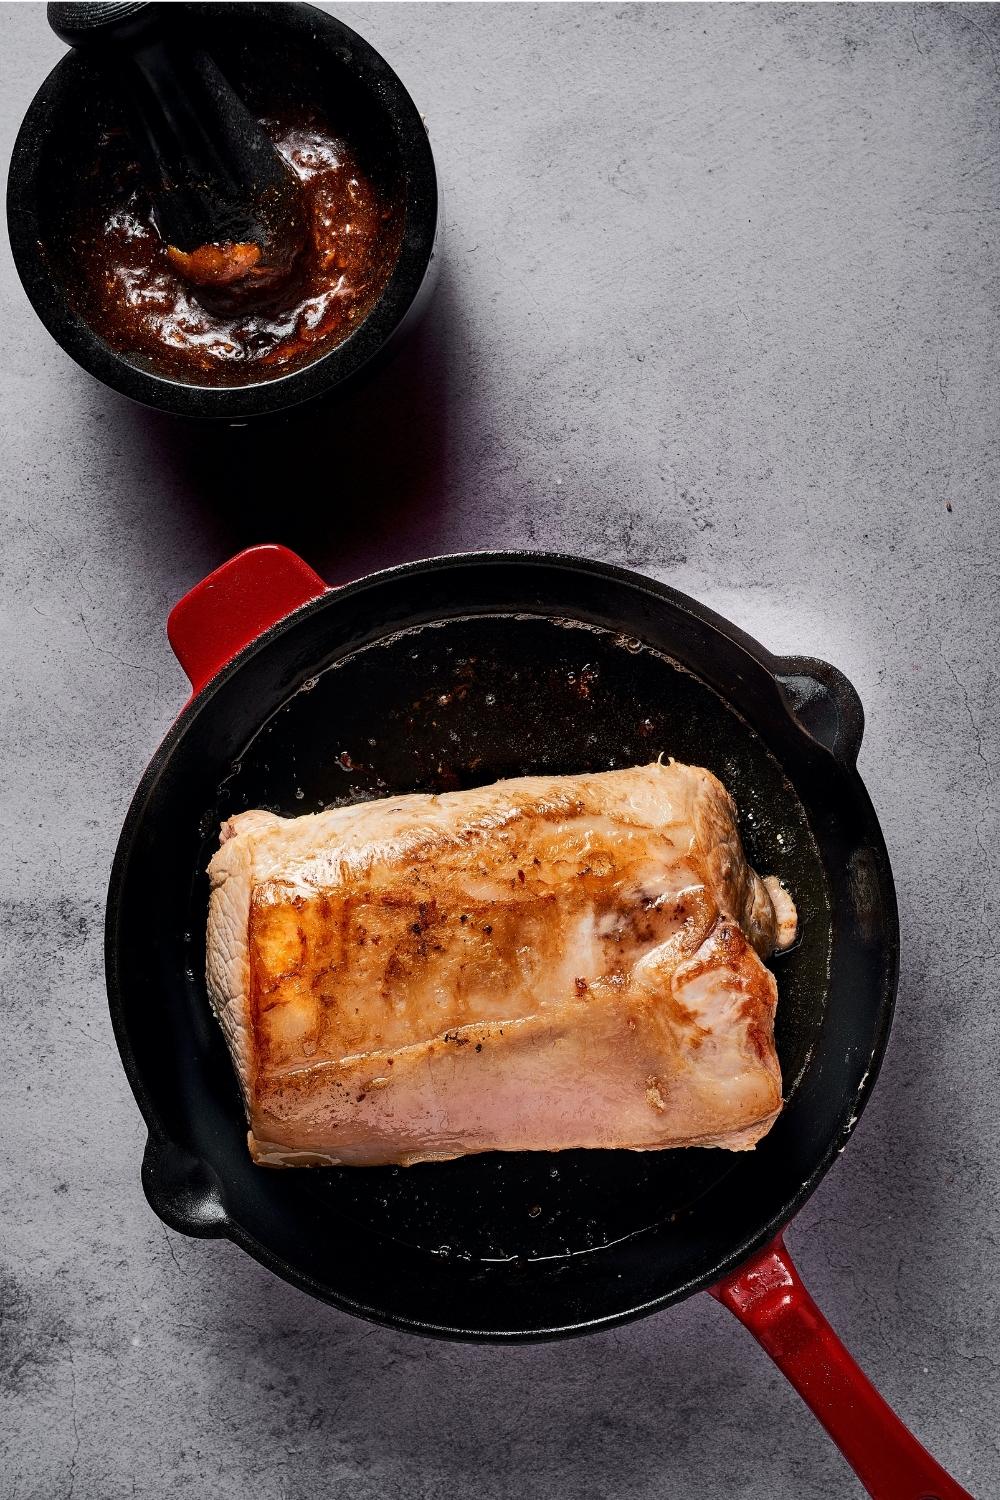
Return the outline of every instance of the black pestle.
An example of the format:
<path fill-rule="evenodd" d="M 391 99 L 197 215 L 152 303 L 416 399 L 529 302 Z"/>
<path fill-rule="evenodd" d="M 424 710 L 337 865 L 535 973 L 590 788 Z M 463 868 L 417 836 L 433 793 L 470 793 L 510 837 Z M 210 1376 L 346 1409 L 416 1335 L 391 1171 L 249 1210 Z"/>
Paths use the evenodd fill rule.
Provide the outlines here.
<path fill-rule="evenodd" d="M 305 218 L 296 176 L 198 40 L 197 12 L 193 7 L 111 0 L 78 0 L 47 5 L 48 24 L 64 42 L 100 57 L 108 74 L 127 97 L 132 137 L 152 201 L 155 224 L 176 268 L 191 281 L 231 294 L 264 289 L 286 276 L 305 239 Z"/>

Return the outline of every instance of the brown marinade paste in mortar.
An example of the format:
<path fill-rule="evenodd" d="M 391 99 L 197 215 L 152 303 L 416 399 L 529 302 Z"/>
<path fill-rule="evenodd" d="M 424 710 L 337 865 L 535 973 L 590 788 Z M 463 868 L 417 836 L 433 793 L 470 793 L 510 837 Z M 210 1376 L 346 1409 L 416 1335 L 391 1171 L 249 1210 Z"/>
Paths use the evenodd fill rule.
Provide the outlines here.
<path fill-rule="evenodd" d="M 307 240 L 289 280 L 279 289 L 228 310 L 177 272 L 155 226 L 137 165 L 124 156 L 116 167 L 95 170 L 99 185 L 88 221 L 74 238 L 81 278 L 77 299 L 79 312 L 111 347 L 162 374 L 189 383 L 224 386 L 256 383 L 291 371 L 346 340 L 369 314 L 387 285 L 400 252 L 404 209 L 369 178 L 351 147 L 312 118 L 297 121 L 266 119 L 263 125 L 300 180 L 308 226 Z"/>

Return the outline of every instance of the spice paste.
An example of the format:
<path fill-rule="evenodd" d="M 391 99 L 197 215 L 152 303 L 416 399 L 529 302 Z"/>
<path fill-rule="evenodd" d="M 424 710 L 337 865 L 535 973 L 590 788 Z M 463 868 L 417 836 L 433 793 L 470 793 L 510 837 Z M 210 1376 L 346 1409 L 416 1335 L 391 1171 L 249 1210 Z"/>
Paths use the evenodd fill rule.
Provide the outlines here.
<path fill-rule="evenodd" d="M 222 267 L 236 255 L 250 270 L 256 258 L 253 246 L 203 247 L 187 257 L 163 242 L 158 233 L 137 164 L 125 158 L 112 168 L 106 189 L 98 192 L 90 221 L 77 237 L 80 312 L 111 347 L 165 375 L 191 383 L 222 386 L 256 383 L 299 367 L 346 340 L 370 313 L 389 281 L 399 253 L 403 223 L 403 207 L 371 179 L 350 146 L 312 117 L 299 121 L 264 119 L 263 126 L 300 181 L 307 226 L 305 244 L 287 281 L 263 287 L 259 297 L 229 301 L 224 294 L 230 277 Z"/>

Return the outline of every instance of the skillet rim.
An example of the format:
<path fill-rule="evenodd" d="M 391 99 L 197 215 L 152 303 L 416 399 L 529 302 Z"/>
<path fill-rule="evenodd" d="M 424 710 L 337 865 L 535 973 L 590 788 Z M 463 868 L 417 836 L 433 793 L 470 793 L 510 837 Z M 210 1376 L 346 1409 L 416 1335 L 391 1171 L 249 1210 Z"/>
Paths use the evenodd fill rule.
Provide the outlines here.
<path fill-rule="evenodd" d="M 899 972 L 900 942 L 897 898 L 887 849 L 875 809 L 855 763 L 860 740 L 860 700 L 840 670 L 814 658 L 775 655 L 730 621 L 688 595 L 631 568 L 570 554 L 524 548 L 442 554 L 381 569 L 327 590 L 282 618 L 245 645 L 198 691 L 191 694 L 150 759 L 131 800 L 117 844 L 109 881 L 105 927 L 105 973 L 112 1027 L 126 1076 L 149 1132 L 143 1164 L 143 1186 L 152 1209 L 171 1229 L 198 1237 L 225 1237 L 279 1277 L 318 1299 L 380 1326 L 453 1341 L 501 1344 L 539 1342 L 616 1327 L 661 1310 L 715 1284 L 771 1241 L 794 1217 L 842 1153 L 861 1116 L 879 1075 L 892 1026 Z M 642 592 L 722 634 L 775 680 L 782 706 L 796 733 L 831 758 L 851 782 L 856 814 L 864 823 L 867 847 L 873 852 L 882 907 L 881 945 L 884 954 L 870 1056 L 856 1091 L 842 1097 L 839 1120 L 828 1145 L 794 1193 L 753 1233 L 740 1235 L 737 1243 L 708 1271 L 671 1286 L 670 1290 L 632 1306 L 542 1328 L 485 1330 L 426 1320 L 362 1303 L 295 1268 L 230 1216 L 225 1208 L 197 1223 L 171 1214 L 168 1204 L 155 1202 L 150 1172 L 160 1153 L 178 1149 L 161 1125 L 130 1045 L 118 963 L 119 917 L 129 862 L 148 800 L 190 724 L 246 663 L 299 621 L 383 582 L 464 567 L 488 567 L 507 564 L 585 574 Z M 781 688 L 781 668 L 816 669 L 841 682 L 858 716 L 857 732 L 840 754 L 808 731 Z M 213 1180 L 215 1170 L 202 1158 L 195 1159 Z"/>

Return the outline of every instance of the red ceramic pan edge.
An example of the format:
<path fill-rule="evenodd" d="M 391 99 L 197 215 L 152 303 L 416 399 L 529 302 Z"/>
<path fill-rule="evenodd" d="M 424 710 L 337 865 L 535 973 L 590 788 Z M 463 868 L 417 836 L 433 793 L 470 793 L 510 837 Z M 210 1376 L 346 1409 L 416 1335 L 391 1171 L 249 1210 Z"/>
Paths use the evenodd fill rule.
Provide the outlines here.
<path fill-rule="evenodd" d="M 728 1308 L 755 1338 L 815 1414 L 870 1494 L 881 1500 L 971 1500 L 970 1493 L 948 1475 L 898 1418 L 855 1362 L 808 1293 L 780 1236 L 709 1290 L 712 1296 Z M 171 612 L 167 626 L 170 643 L 196 694 L 234 657 L 264 631 L 325 592 L 329 586 L 300 557 L 280 545 L 251 547 L 225 563 L 185 595 Z"/>

